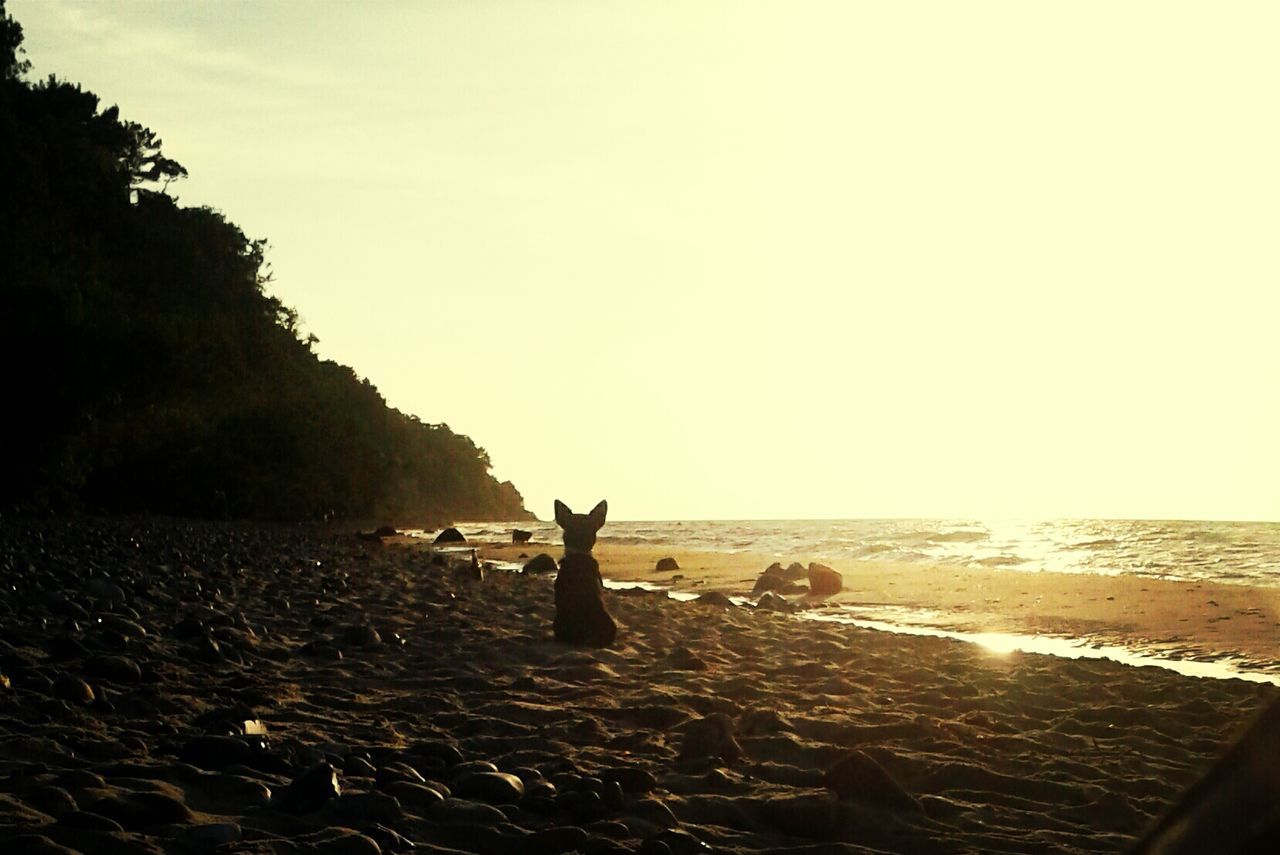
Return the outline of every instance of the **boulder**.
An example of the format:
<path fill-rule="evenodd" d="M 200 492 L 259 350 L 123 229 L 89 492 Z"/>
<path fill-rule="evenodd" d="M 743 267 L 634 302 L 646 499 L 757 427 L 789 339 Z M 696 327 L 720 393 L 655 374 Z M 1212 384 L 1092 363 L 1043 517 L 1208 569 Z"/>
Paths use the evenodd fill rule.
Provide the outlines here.
<path fill-rule="evenodd" d="M 765 569 L 757 580 L 752 590 L 753 595 L 764 592 L 777 591 L 784 587 L 786 580 L 783 575 L 783 571 L 780 564 L 776 562 Z"/>
<path fill-rule="evenodd" d="M 680 568 L 676 560 L 672 557 L 667 556 L 658 560 L 655 567 L 655 572 L 660 573 L 673 572 L 679 570 Z"/>
<path fill-rule="evenodd" d="M 390 525 L 382 525 L 375 529 L 373 533 L 379 537 L 393 537 L 398 535 L 399 533 L 395 527 Z"/>
<path fill-rule="evenodd" d="M 838 593 L 843 587 L 841 574 L 829 567 L 816 563 L 810 563 L 808 570 L 809 589 L 812 596 L 829 596 Z"/>
<path fill-rule="evenodd" d="M 544 553 L 540 553 L 525 564 L 522 570 L 523 573 L 534 574 L 550 573 L 554 572 L 558 569 L 557 564 L 554 558 L 548 554 Z"/>
<path fill-rule="evenodd" d="M 529 531 L 518 529 L 513 529 L 512 534 L 512 544 L 521 544 L 526 543 L 532 538 L 532 533 Z"/>
<path fill-rule="evenodd" d="M 466 542 L 465 537 L 455 527 L 448 527 L 441 531 L 436 537 L 432 543 L 439 544 L 462 543 Z"/>

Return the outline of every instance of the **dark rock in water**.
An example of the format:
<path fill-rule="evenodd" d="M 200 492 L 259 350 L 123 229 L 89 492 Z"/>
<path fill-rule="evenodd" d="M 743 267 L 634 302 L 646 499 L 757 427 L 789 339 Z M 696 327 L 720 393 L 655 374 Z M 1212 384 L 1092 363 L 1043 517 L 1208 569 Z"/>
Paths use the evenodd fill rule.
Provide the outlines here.
<path fill-rule="evenodd" d="M 449 527 L 440 532 L 433 541 L 434 544 L 441 544 L 462 543 L 466 542 L 466 538 L 455 527 Z"/>
<path fill-rule="evenodd" d="M 87 806 L 88 810 L 119 822 L 124 828 L 132 830 L 152 826 L 191 822 L 193 815 L 186 805 L 171 796 L 157 792 L 120 792 L 98 799 Z"/>
<path fill-rule="evenodd" d="M 707 662 L 684 646 L 678 646 L 672 650 L 668 657 L 672 667 L 678 670 L 695 671 L 704 671 L 709 669 Z"/>
<path fill-rule="evenodd" d="M 523 573 L 536 574 L 556 572 L 558 568 L 555 560 L 549 555 L 545 553 L 540 553 L 525 564 L 522 571 Z"/>
<path fill-rule="evenodd" d="M 529 542 L 532 536 L 532 533 L 528 531 L 519 529 L 513 529 L 512 536 L 512 544 L 523 544 Z"/>
<path fill-rule="evenodd" d="M 659 573 L 675 572 L 680 569 L 677 561 L 672 557 L 667 556 L 657 561 L 654 572 Z"/>
<path fill-rule="evenodd" d="M 702 604 L 725 608 L 729 608 L 734 606 L 734 604 L 727 594 L 717 591 L 711 591 L 699 596 L 694 602 Z"/>
<path fill-rule="evenodd" d="M 600 772 L 600 776 L 605 782 L 617 782 L 627 794 L 643 794 L 651 791 L 657 787 L 657 781 L 654 775 L 643 768 L 627 766 L 618 766 L 604 769 Z"/>
<path fill-rule="evenodd" d="M 385 786 L 385 791 L 396 798 L 406 810 L 419 814 L 422 814 L 444 800 L 445 796 L 432 786 L 406 781 L 394 781 Z"/>
<path fill-rule="evenodd" d="M 180 755 L 182 761 L 203 769 L 214 771 L 221 770 L 233 765 L 246 765 L 250 760 L 253 752 L 249 744 L 240 738 L 227 735 L 203 735 L 192 738 L 184 745 Z"/>
<path fill-rule="evenodd" d="M 94 677 L 121 683 L 134 683 L 141 680 L 142 674 L 140 666 L 132 659 L 122 656 L 94 656 L 86 662 L 86 672 Z"/>
<path fill-rule="evenodd" d="M 462 798 L 476 799 L 491 804 L 514 804 L 519 802 L 525 793 L 525 786 L 518 776 L 500 772 L 474 772 L 459 776 L 452 782 L 452 788 L 455 795 Z"/>
<path fill-rule="evenodd" d="M 829 596 L 838 593 L 842 588 L 842 577 L 838 572 L 827 566 L 816 563 L 811 563 L 808 569 L 809 591 L 814 596 Z"/>
<path fill-rule="evenodd" d="M 380 537 L 394 537 L 399 535 L 399 533 L 395 527 L 390 525 L 382 525 L 374 530 L 374 534 Z"/>
<path fill-rule="evenodd" d="M 718 757 L 731 766 L 744 752 L 734 736 L 732 719 L 722 713 L 713 713 L 703 718 L 690 722 L 684 728 L 684 736 L 679 757 L 680 761 Z"/>
<path fill-rule="evenodd" d="M 328 762 L 322 761 L 304 770 L 280 795 L 281 804 L 285 809 L 295 813 L 309 813 L 319 808 L 326 802 L 341 795 L 342 791 L 336 770 Z"/>
<path fill-rule="evenodd" d="M 95 696 L 91 687 L 84 680 L 69 674 L 61 674 L 53 681 L 52 690 L 55 697 L 79 705 L 88 705 L 94 702 Z"/>
<path fill-rule="evenodd" d="M 557 640 L 565 643 L 595 647 L 608 647 L 616 640 L 617 625 L 603 602 L 603 584 L 597 560 L 587 553 L 571 552 L 562 559 L 555 583 L 555 602 L 554 635 Z"/>
<path fill-rule="evenodd" d="M 358 826 L 370 823 L 395 823 L 403 817 L 403 809 L 398 799 L 387 793 L 377 791 L 364 793 L 347 792 L 327 802 L 323 808 L 325 815 L 346 825 Z"/>
<path fill-rule="evenodd" d="M 872 758 L 861 751 L 853 750 L 843 756 L 826 771 L 823 781 L 825 787 L 834 791 L 840 800 L 855 801 L 901 811 L 920 811 L 920 804 L 900 786 L 885 769 Z"/>

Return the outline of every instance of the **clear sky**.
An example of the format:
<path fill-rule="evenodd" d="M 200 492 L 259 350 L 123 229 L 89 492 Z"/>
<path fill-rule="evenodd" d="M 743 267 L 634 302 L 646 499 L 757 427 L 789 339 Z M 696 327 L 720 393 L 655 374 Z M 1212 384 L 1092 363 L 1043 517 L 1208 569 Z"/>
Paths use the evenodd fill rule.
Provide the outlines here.
<path fill-rule="evenodd" d="M 272 247 L 273 293 L 299 311 L 322 356 L 353 366 L 399 408 L 472 436 L 544 520 L 558 496 L 580 511 L 607 497 L 612 518 L 751 518 L 899 516 L 1113 516 L 1280 520 L 1280 114 L 1276 111 L 1280 3 L 631 2 L 173 3 L 9 1 L 25 30 L 33 73 L 77 80 L 158 133 L 192 177 L 171 189 L 185 204 L 210 204 Z"/>

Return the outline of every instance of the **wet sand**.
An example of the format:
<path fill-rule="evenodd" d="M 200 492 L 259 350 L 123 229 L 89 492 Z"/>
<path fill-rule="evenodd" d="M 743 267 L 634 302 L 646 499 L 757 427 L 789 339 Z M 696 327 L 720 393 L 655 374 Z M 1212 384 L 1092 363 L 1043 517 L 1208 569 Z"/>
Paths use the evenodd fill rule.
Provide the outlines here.
<path fill-rule="evenodd" d="M 157 852 L 348 853 L 469 851 L 482 853 L 903 852 L 1116 852 L 1203 771 L 1245 722 L 1279 693 L 1273 685 L 1182 677 L 1162 669 L 989 650 L 945 639 L 896 635 L 758 609 L 673 600 L 643 591 L 605 593 L 620 632 L 612 650 L 574 649 L 552 640 L 552 578 L 499 572 L 472 580 L 462 555 L 434 556 L 420 544 L 366 542 L 345 533 L 155 521 L 3 522 L 0 526 L 5 586 L 0 606 L 0 848 L 6 852 Z M 846 575 L 845 598 L 917 605 L 928 599 L 872 572 Z M 686 577 L 723 568 L 734 591 L 766 565 L 753 557 L 676 555 Z M 1074 603 L 1067 587 L 1036 615 L 1054 621 Z M 629 572 L 624 556 L 601 549 L 602 570 L 617 579 Z M 632 555 L 637 577 L 663 582 L 651 555 Z M 483 557 L 502 562 L 539 549 L 487 546 Z M 1114 617 L 1101 607 L 1081 617 L 1105 624 Z M 952 591 L 975 606 L 986 594 Z"/>

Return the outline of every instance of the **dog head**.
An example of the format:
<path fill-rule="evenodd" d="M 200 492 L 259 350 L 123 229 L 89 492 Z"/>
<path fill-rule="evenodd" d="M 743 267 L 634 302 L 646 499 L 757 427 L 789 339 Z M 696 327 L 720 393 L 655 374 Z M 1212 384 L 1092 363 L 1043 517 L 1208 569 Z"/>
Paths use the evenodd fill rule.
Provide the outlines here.
<path fill-rule="evenodd" d="M 576 514 L 560 500 L 555 500 L 555 520 L 563 530 L 563 539 L 566 552 L 580 552 L 589 553 L 595 544 L 597 531 L 604 525 L 607 511 L 607 501 L 601 500 L 589 514 Z"/>

